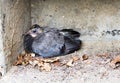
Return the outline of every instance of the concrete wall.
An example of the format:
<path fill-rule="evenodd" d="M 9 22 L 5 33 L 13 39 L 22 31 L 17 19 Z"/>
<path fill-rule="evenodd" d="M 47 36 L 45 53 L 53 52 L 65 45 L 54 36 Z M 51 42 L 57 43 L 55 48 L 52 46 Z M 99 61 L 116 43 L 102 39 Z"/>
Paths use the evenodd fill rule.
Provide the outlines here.
<path fill-rule="evenodd" d="M 3 48 L 3 41 L 2 28 L 2 19 L 3 21 L 2 16 L 2 8 L 1 4 L 2 6 L 2 1 L 0 1 L 0 75 L 5 73 L 6 70 L 5 61 L 4 53 Z"/>
<path fill-rule="evenodd" d="M 29 26 L 30 28 L 31 22 L 34 24 L 36 23 L 41 25 L 42 26 L 48 26 L 58 28 L 60 29 L 65 28 L 72 28 L 80 32 L 81 33 L 81 37 L 80 38 L 83 42 L 83 44 L 82 49 L 78 52 L 81 53 L 91 53 L 93 54 L 105 52 L 120 52 L 120 4 L 120 0 L 0 0 L 0 41 L 0 71 L 3 75 L 6 70 L 6 68 L 9 69 L 19 53 L 22 51 L 22 33 L 23 33 L 28 30 Z"/>
<path fill-rule="evenodd" d="M 4 40 L 3 41 L 3 46 L 1 45 L 2 43 L 2 41 L 0 42 L 0 50 L 2 49 L 1 53 L 0 51 L 0 56 L 3 56 L 2 59 L 2 60 L 6 62 L 2 62 L 1 64 L 1 57 L 0 58 L 0 67 L 2 63 L 3 64 L 6 66 L 7 70 L 9 69 L 15 60 L 18 55 L 22 50 L 21 47 L 22 49 L 22 34 L 29 28 L 31 24 L 30 17 L 31 13 L 30 15 L 31 8 L 30 10 L 30 0 L 1 0 L 1 4 L 2 10 L 0 22 L 2 19 L 2 25 L 0 25 L 0 35 L 2 35 L 0 38 L 0 40 Z M 0 71 L 1 73 L 1 69 Z M 1 33 L 2 31 L 2 34 Z"/>
<path fill-rule="evenodd" d="M 32 6 L 31 12 L 32 24 L 36 24 L 35 23 L 42 25 L 40 26 L 47 26 L 59 28 L 73 28 L 80 32 L 81 33 L 81 37 L 80 38 L 83 42 L 82 50 L 80 50 L 80 53 L 93 53 L 112 52 L 120 52 L 120 11 L 120 0 L 31 0 L 31 8 Z"/>

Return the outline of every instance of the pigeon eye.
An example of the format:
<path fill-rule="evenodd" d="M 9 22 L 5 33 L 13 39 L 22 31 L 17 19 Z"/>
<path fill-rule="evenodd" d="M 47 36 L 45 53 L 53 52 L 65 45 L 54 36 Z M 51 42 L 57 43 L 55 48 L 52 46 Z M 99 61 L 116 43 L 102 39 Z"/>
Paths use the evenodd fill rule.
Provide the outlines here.
<path fill-rule="evenodd" d="M 31 32 L 35 33 L 38 31 L 34 30 Z"/>

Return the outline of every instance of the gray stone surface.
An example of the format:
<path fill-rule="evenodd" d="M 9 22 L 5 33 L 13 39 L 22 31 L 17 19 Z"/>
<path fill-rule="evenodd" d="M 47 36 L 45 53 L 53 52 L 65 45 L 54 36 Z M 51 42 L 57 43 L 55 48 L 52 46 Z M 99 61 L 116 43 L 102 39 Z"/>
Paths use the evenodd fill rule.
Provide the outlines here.
<path fill-rule="evenodd" d="M 3 64 L 6 65 L 7 69 L 8 70 L 11 66 L 20 52 L 22 51 L 22 35 L 30 26 L 30 14 L 31 16 L 30 11 L 30 4 L 29 0 L 0 0 L 1 1 L 1 5 L 0 6 L 2 9 L 1 15 L 0 15 L 2 24 L 2 26 L 0 22 L 0 30 L 1 38 L 0 36 L 1 41 L 0 43 L 2 48 L 1 47 L 0 49 L 2 49 L 1 53 L 0 52 L 1 58 L 0 56 L 1 64 Z M 4 62 L 2 63 L 2 61 L 6 61 Z M 3 39 L 3 44 L 2 42 Z"/>
<path fill-rule="evenodd" d="M 80 30 L 80 32 L 85 32 L 83 33 L 89 35 L 91 31 L 91 36 L 93 31 L 93 33 L 98 32 L 102 32 L 103 30 L 107 30 L 120 28 L 119 24 L 119 20 L 120 20 L 118 17 L 120 16 L 120 10 L 119 12 L 120 4 L 119 6 L 120 2 L 119 0 L 103 0 L 85 0 L 87 1 L 81 0 L 31 0 L 32 11 L 31 16 L 32 14 L 32 24 L 37 23 L 43 26 L 48 26 L 60 28 L 76 28 Z"/>
<path fill-rule="evenodd" d="M 120 37 L 120 4 L 120 0 L 31 0 L 31 5 L 32 9 L 31 10 L 32 24 L 36 24 L 35 23 L 42 25 L 40 26 L 48 26 L 57 28 L 61 29 L 62 28 L 72 28 L 80 32 L 81 33 L 81 37 L 80 38 L 83 42 L 83 52 L 94 52 L 92 53 L 102 52 L 119 51 L 120 49 L 120 43 L 119 45 Z"/>
<path fill-rule="evenodd" d="M 119 83 L 120 79 L 120 67 L 116 69 L 112 69 L 109 65 L 110 58 L 107 58 L 103 57 L 103 58 L 95 56 L 91 55 L 93 56 L 89 56 L 89 59 L 84 61 L 81 60 L 81 59 L 73 63 L 74 66 L 70 67 L 65 66 L 67 65 L 59 66 L 53 66 L 52 64 L 52 70 L 50 72 L 40 71 L 40 70 L 29 65 L 30 66 L 13 66 L 7 74 L 0 79 L 0 83 Z M 65 56 L 60 59 L 64 60 L 69 61 L 68 57 L 71 57 L 71 55 L 67 56 Z M 81 55 L 77 56 L 80 57 L 80 56 Z M 110 55 L 109 57 L 111 57 Z"/>
<path fill-rule="evenodd" d="M 58 28 L 60 29 L 65 28 L 72 28 L 80 32 L 81 34 L 80 40 L 81 39 L 83 43 L 82 49 L 77 53 L 82 54 L 94 54 L 106 52 L 119 52 L 120 50 L 120 43 L 119 45 L 120 39 L 120 4 L 120 0 L 0 0 L 0 41 L 0 72 L 4 73 L 5 68 L 7 67 L 7 71 L 9 69 L 19 53 L 22 51 L 22 33 L 23 33 L 28 30 L 31 24 L 35 24 L 36 23 L 41 25 L 42 26 L 48 26 Z"/>
<path fill-rule="evenodd" d="M 4 74 L 6 70 L 5 59 L 3 48 L 3 36 L 2 33 L 3 35 L 2 28 L 2 11 L 1 2 L 3 1 L 0 0 L 0 74 Z"/>

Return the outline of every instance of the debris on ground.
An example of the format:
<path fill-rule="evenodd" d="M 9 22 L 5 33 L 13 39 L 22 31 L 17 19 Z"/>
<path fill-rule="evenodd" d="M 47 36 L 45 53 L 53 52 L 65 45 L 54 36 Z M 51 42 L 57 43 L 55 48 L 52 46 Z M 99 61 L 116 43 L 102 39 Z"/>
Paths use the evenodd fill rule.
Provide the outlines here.
<path fill-rule="evenodd" d="M 66 66 L 70 67 L 74 66 L 74 62 L 78 61 L 80 58 L 77 56 L 72 56 L 72 57 L 66 64 Z"/>
<path fill-rule="evenodd" d="M 90 57 L 86 54 L 84 54 L 82 57 L 82 61 L 86 60 Z"/>
<path fill-rule="evenodd" d="M 91 64 L 92 62 L 90 60 L 86 60 L 85 63 L 87 65 Z"/>
<path fill-rule="evenodd" d="M 80 58 L 77 56 L 72 56 L 73 61 L 78 61 Z"/>
<path fill-rule="evenodd" d="M 75 66 L 73 64 L 74 60 L 72 59 L 70 59 L 66 64 L 66 66 L 70 67 Z"/>
<path fill-rule="evenodd" d="M 119 65 L 116 64 L 119 63 L 120 63 L 120 55 L 118 55 L 110 62 L 110 66 L 113 68 L 115 68 L 119 66 Z"/>
<path fill-rule="evenodd" d="M 108 82 L 115 83 L 113 82 L 118 83 L 120 80 L 120 75 L 119 68 L 115 69 L 112 69 L 109 65 L 110 62 L 115 65 L 116 68 L 116 63 L 120 61 L 120 55 L 115 57 L 113 56 L 120 54 L 118 53 L 111 53 L 109 57 L 107 58 L 99 57 L 95 55 L 91 54 L 86 54 L 89 58 L 86 60 L 82 61 L 82 55 L 84 55 L 85 54 L 72 55 L 72 54 L 64 56 L 60 56 L 60 58 L 56 57 L 52 58 L 46 58 L 34 57 L 32 55 L 32 59 L 28 58 L 28 54 L 24 56 L 18 56 L 20 57 L 18 58 L 23 60 L 19 62 L 21 62 L 27 60 L 28 62 L 29 64 L 26 66 L 25 67 L 23 63 L 22 66 L 13 66 L 12 73 L 10 69 L 10 73 L 8 72 L 7 78 L 5 75 L 5 79 L 3 75 L 4 81 L 2 80 L 1 79 L 0 83 L 7 83 L 10 81 L 11 83 L 14 82 L 27 83 L 25 82 L 35 83 L 33 82 L 39 83 L 40 81 L 44 83 L 48 83 L 52 82 L 54 83 L 58 82 L 68 83 L 66 82 L 73 83 L 73 82 L 77 83 L 81 82 L 82 83 L 93 83 L 97 82 L 106 83 Z M 69 67 L 65 65 L 68 63 L 71 65 Z M 26 57 L 26 59 L 23 58 Z M 30 59 L 29 62 L 28 59 L 29 59 Z M 29 57 L 31 57 L 30 55 Z M 13 78 L 14 76 L 14 80 Z M 52 60 L 54 61 L 51 61 Z M 94 79 L 96 80 L 93 80 Z"/>
<path fill-rule="evenodd" d="M 60 61 L 57 61 L 53 63 L 55 66 L 61 66 L 61 65 Z"/>
<path fill-rule="evenodd" d="M 60 57 L 46 58 L 39 57 L 35 57 L 35 54 L 33 53 L 28 53 L 30 54 L 24 53 L 22 54 L 21 54 L 17 57 L 17 61 L 12 65 L 16 66 L 21 65 L 26 65 L 24 66 L 29 65 L 33 65 L 31 66 L 36 67 L 42 71 L 44 70 L 45 71 L 51 71 L 52 67 L 51 63 L 52 64 L 56 66 L 63 66 L 64 65 L 68 67 L 73 67 L 75 62 L 81 60 L 85 62 L 85 64 L 91 64 L 91 61 L 87 59 L 89 59 L 89 56 L 86 54 L 82 55 L 82 57 L 81 58 L 76 55 L 74 55 L 70 58 L 67 60 L 60 60 Z M 118 67 L 118 65 L 116 65 L 119 61 L 120 63 L 120 55 L 116 56 L 110 63 L 110 65 L 113 69 L 114 68 Z M 100 55 L 99 53 L 99 56 L 103 56 L 107 57 L 109 55 L 105 53 L 104 55 Z"/>
<path fill-rule="evenodd" d="M 50 64 L 51 63 L 44 63 L 42 67 L 40 69 L 41 71 L 44 70 L 48 72 L 49 70 L 50 72 L 52 68 Z"/>
<path fill-rule="evenodd" d="M 109 53 L 104 53 L 100 54 L 95 55 L 99 57 L 104 57 L 105 58 L 109 57 Z"/>
<path fill-rule="evenodd" d="M 33 66 L 33 67 L 38 66 L 40 70 L 50 71 L 52 68 L 50 64 L 50 63 L 59 62 L 59 59 L 61 58 L 58 57 L 46 59 L 39 57 L 35 57 L 35 54 L 33 53 L 30 54 L 20 55 L 17 57 L 17 61 L 13 64 L 14 66 L 23 65 L 28 65 L 29 64 Z"/>
<path fill-rule="evenodd" d="M 55 57 L 57 58 L 53 58 L 49 59 L 50 58 L 46 59 L 43 59 L 44 62 L 48 63 L 52 63 L 60 60 L 60 57 Z"/>
<path fill-rule="evenodd" d="M 42 72 L 43 70 L 47 71 L 51 71 L 52 67 L 51 63 L 52 64 L 53 64 L 57 66 L 66 65 L 67 67 L 71 67 L 75 65 L 72 64 L 80 59 L 78 56 L 72 56 L 70 60 L 65 62 L 63 61 L 64 62 L 60 62 L 60 57 L 46 58 L 39 57 L 35 57 L 35 54 L 34 53 L 26 54 L 28 53 L 23 53 L 17 57 L 17 61 L 12 65 L 16 66 L 21 65 L 25 65 L 25 66 L 30 64 L 31 65 L 34 67 L 36 67 L 37 65 L 38 69 L 40 69 Z"/>
<path fill-rule="evenodd" d="M 29 64 L 29 60 L 32 60 L 32 56 L 30 54 L 26 54 L 24 55 L 20 55 L 17 57 L 17 61 L 13 64 L 14 66 L 21 65 L 28 65 Z"/>

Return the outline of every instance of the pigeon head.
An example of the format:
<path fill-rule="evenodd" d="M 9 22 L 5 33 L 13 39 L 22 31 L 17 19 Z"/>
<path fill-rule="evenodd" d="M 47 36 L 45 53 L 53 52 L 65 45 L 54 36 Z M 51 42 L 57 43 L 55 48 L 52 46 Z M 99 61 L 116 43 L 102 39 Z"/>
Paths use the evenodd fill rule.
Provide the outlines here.
<path fill-rule="evenodd" d="M 25 34 L 28 34 L 32 37 L 34 38 L 40 34 L 44 32 L 43 31 L 41 28 L 34 28 L 30 30 Z"/>
<path fill-rule="evenodd" d="M 41 33 L 43 33 L 43 27 L 41 27 L 37 24 L 35 24 L 31 27 L 30 27 L 29 31 L 22 35 L 24 36 L 29 35 L 33 38 L 34 38 L 40 34 Z"/>

